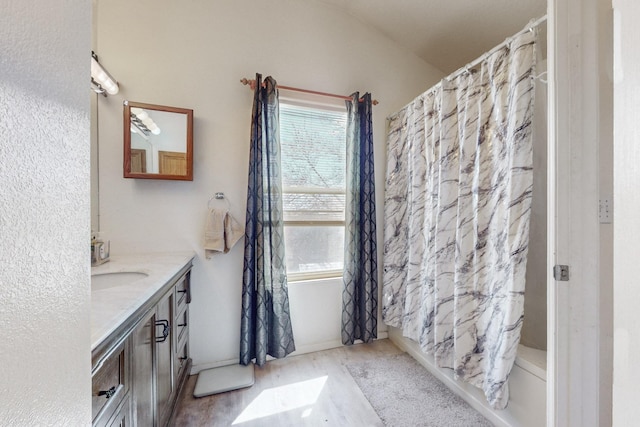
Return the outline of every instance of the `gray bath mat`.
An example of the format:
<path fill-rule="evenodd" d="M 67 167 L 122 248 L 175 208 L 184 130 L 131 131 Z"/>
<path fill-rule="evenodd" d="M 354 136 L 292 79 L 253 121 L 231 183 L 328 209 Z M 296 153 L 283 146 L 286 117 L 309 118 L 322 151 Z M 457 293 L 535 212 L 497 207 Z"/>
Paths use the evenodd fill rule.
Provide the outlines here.
<path fill-rule="evenodd" d="M 248 366 L 240 365 L 230 365 L 206 370 L 199 372 L 193 394 L 196 398 L 218 393 L 234 390 L 251 386 L 254 384 L 254 366 L 251 362 Z"/>
<path fill-rule="evenodd" d="M 347 365 L 348 370 L 384 424 L 390 427 L 418 426 L 449 427 L 493 426 L 490 422 L 458 396 L 451 391 L 410 356 L 404 353 L 392 356 L 382 357 Z"/>

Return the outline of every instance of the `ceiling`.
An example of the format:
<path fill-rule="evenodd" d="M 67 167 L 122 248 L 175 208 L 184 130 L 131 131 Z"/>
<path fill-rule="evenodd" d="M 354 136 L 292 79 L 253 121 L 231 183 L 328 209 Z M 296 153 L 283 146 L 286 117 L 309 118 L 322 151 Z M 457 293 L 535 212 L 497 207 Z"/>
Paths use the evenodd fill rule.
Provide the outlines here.
<path fill-rule="evenodd" d="M 364 23 L 376 29 L 445 73 L 450 73 L 463 66 L 525 27 L 530 20 L 539 18 L 546 13 L 546 0 L 319 0 L 344 10 Z"/>

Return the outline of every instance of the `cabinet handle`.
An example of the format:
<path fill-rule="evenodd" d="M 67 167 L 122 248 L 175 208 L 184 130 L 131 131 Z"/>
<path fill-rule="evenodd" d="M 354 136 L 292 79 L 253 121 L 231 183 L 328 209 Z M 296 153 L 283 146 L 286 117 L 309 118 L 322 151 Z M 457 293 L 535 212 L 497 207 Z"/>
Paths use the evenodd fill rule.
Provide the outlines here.
<path fill-rule="evenodd" d="M 189 304 L 190 304 L 191 300 L 191 296 L 190 292 L 188 288 L 181 290 L 177 290 L 178 293 L 185 293 L 186 295 L 186 303 Z"/>
<path fill-rule="evenodd" d="M 155 322 L 156 327 L 157 326 L 163 326 L 162 338 L 160 338 L 156 337 L 156 343 L 160 343 L 165 342 L 170 332 L 170 328 L 168 320 L 160 320 Z"/>
<path fill-rule="evenodd" d="M 186 296 L 186 303 L 189 304 L 191 303 L 190 281 L 190 271 L 183 282 L 183 289 L 179 290 L 176 291 L 179 293 L 184 293 Z"/>
<path fill-rule="evenodd" d="M 187 325 L 186 321 L 185 323 L 181 324 L 176 325 L 179 327 L 186 327 Z"/>
<path fill-rule="evenodd" d="M 97 395 L 100 396 L 104 395 L 106 398 L 107 399 L 108 399 L 113 396 L 116 392 L 116 386 L 112 387 L 108 390 L 104 391 L 104 390 L 98 392 Z"/>

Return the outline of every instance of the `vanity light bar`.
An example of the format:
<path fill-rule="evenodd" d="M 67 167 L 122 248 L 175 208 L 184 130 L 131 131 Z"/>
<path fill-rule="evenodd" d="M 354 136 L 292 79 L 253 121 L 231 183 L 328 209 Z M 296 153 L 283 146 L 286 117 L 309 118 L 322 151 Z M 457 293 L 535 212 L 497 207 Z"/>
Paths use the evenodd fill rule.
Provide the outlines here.
<path fill-rule="evenodd" d="M 119 92 L 119 87 L 117 82 L 102 66 L 98 61 L 97 55 L 92 50 L 91 57 L 91 88 L 97 93 L 102 93 L 105 97 L 107 93 L 113 96 Z"/>
<path fill-rule="evenodd" d="M 131 119 L 132 125 L 133 125 L 146 135 L 147 135 L 151 132 L 149 128 L 143 123 L 137 115 L 132 112 L 131 115 Z"/>
<path fill-rule="evenodd" d="M 149 135 L 150 131 L 147 127 L 142 124 L 132 113 L 131 118 L 131 125 L 132 123 L 131 130 L 134 132 L 136 132 L 146 136 L 147 135 Z"/>
<path fill-rule="evenodd" d="M 132 107 L 131 110 L 131 119 L 133 124 L 137 127 L 144 131 L 148 134 L 149 132 L 155 135 L 158 135 L 162 132 L 155 122 L 151 119 L 146 111 L 140 108 Z"/>
<path fill-rule="evenodd" d="M 130 128 L 130 130 L 132 134 L 134 133 L 138 135 L 144 139 L 144 140 L 149 141 L 149 138 L 145 132 L 132 122 Z"/>

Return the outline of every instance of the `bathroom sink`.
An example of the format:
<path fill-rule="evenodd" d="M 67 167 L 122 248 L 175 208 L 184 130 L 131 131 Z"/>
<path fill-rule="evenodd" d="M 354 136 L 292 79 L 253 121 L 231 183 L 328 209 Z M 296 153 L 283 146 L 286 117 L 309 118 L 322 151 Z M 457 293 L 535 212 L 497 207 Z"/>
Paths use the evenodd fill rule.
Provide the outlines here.
<path fill-rule="evenodd" d="M 91 276 L 91 290 L 101 290 L 130 284 L 136 281 L 144 278 L 148 276 L 146 273 L 138 272 L 113 272 L 109 273 L 97 274 Z"/>

